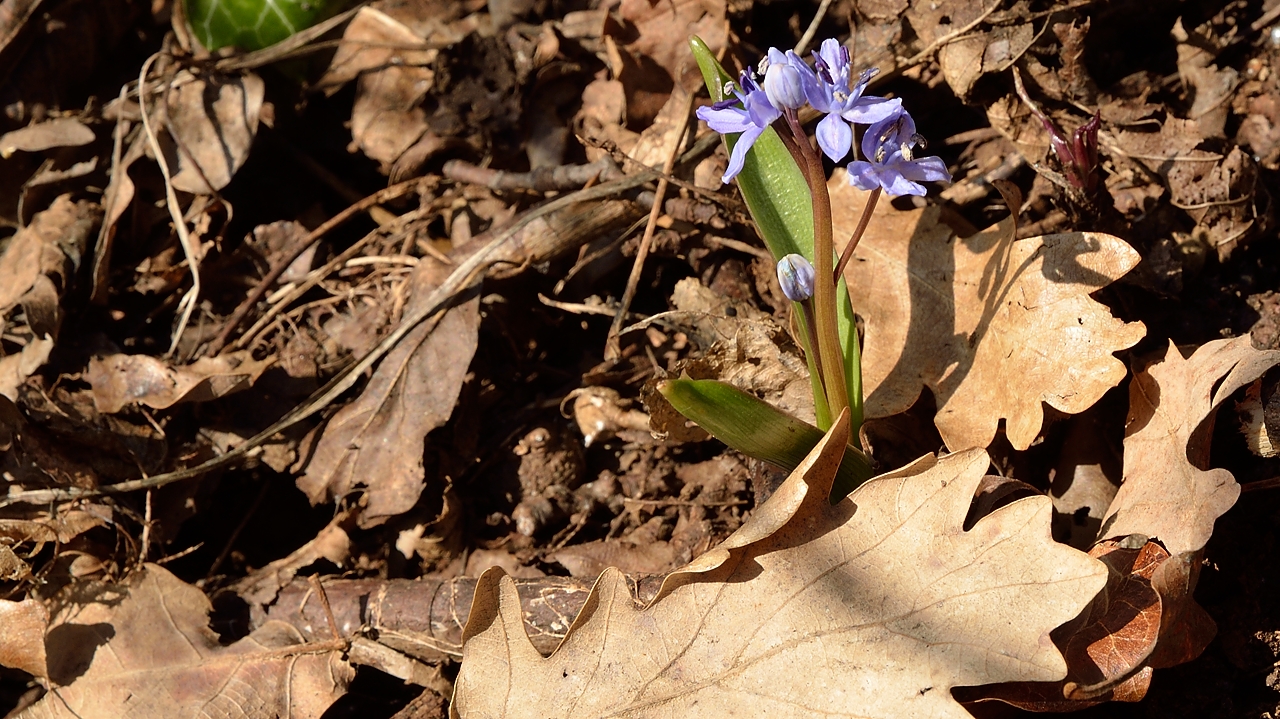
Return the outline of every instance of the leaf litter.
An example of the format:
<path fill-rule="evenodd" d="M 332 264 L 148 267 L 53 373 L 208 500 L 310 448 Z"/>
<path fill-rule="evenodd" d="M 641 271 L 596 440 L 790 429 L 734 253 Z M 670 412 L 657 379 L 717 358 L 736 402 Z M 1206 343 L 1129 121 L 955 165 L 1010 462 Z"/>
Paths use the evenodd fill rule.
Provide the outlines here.
<path fill-rule="evenodd" d="M 209 701 L 236 716 L 444 716 L 451 694 L 459 716 L 556 712 L 696 699 L 704 713 L 867 709 L 876 716 L 961 715 L 992 699 L 1042 714 L 1139 699 L 1162 717 L 1275 713 L 1276 613 L 1267 605 L 1276 463 L 1250 453 L 1220 409 L 1250 393 L 1264 425 L 1278 335 L 1270 181 L 1280 150 L 1280 77 L 1270 15 L 1244 4 L 977 3 L 862 0 L 828 8 L 698 0 L 665 4 L 373 3 L 266 51 L 196 59 L 160 2 L 150 14 L 112 2 L 79 15 L 56 3 L 42 35 L 22 8 L 0 18 L 5 83 L 0 192 L 0 622 L 0 707 L 27 716 L 118 716 L 139 699 L 157 716 Z M 735 69 L 769 45 L 793 47 L 812 19 L 882 71 L 876 91 L 909 98 L 957 183 L 919 203 L 881 204 L 847 274 L 863 331 L 872 453 L 883 475 L 837 505 L 826 504 L 820 460 L 792 476 L 723 449 L 660 403 L 650 381 L 682 373 L 726 380 L 798 415 L 813 411 L 788 305 L 736 195 L 718 184 L 727 158 L 689 117 L 701 85 L 683 38 L 696 32 Z M 1100 115 L 1097 186 L 1074 190 L 1034 108 L 1067 133 Z M 831 185 L 841 227 L 855 223 L 862 198 L 835 175 Z M 1005 180 L 1027 197 L 1012 220 L 992 189 Z M 672 184 L 655 196 L 651 172 L 671 160 Z M 632 299 L 623 286 L 642 255 Z M 642 243 L 643 217 L 661 205 Z"/>

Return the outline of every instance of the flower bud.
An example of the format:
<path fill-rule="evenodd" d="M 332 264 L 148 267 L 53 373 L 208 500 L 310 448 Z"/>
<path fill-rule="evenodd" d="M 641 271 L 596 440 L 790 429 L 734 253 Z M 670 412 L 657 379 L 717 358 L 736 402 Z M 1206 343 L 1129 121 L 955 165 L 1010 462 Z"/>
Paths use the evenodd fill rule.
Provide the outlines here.
<path fill-rule="evenodd" d="M 778 262 L 777 269 L 778 279 L 784 294 L 790 300 L 800 302 L 806 301 L 812 297 L 814 288 L 815 270 L 809 261 L 799 254 L 790 254 L 785 256 Z"/>
<path fill-rule="evenodd" d="M 775 49 L 771 49 L 764 75 L 763 88 L 771 104 L 778 109 L 798 109 L 807 103 L 800 72 L 792 63 L 792 58 L 784 55 Z"/>

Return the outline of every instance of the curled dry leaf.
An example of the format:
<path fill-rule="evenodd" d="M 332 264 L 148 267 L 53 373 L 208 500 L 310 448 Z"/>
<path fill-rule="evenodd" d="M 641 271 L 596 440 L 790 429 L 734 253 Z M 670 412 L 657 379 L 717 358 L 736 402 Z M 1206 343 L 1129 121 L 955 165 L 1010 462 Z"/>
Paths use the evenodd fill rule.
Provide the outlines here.
<path fill-rule="evenodd" d="M 1152 585 L 1153 574 L 1168 555 L 1157 543 L 1138 540 L 1135 548 L 1130 538 L 1099 543 L 1089 553 L 1107 565 L 1110 573 L 1106 588 L 1098 594 L 1090 608 L 1075 621 L 1052 632 L 1054 641 L 1068 662 L 1068 678 L 1055 682 L 1036 683 L 1022 682 L 964 690 L 960 700 L 980 701 L 994 699 L 1032 711 L 1073 711 L 1109 700 L 1135 702 L 1145 697 L 1153 671 L 1147 663 L 1161 631 L 1161 596 Z"/>
<path fill-rule="evenodd" d="M 588 447 L 612 437 L 620 430 L 626 429 L 644 432 L 648 432 L 650 419 L 647 414 L 639 410 L 629 408 L 630 401 L 623 399 L 617 390 L 608 387 L 592 386 L 574 390 L 565 400 L 572 398 L 572 415 L 584 439 L 584 445 Z"/>
<path fill-rule="evenodd" d="M 118 412 L 131 403 L 139 403 L 155 409 L 165 409 L 181 402 L 198 402 L 209 401 L 250 387 L 266 369 L 274 363 L 274 359 L 255 360 L 247 350 L 208 358 L 201 358 L 188 365 L 176 366 L 151 356 L 118 354 L 91 358 L 83 378 L 91 385 L 94 404 L 98 412 L 109 414 Z"/>
<path fill-rule="evenodd" d="M 0 158 L 8 158 L 17 151 L 36 152 L 59 147 L 85 146 L 95 139 L 95 135 L 91 129 L 75 118 L 66 117 L 33 124 L 23 128 L 6 133 L 0 137 Z"/>
<path fill-rule="evenodd" d="M 59 319 L 59 299 L 88 245 L 89 238 L 101 216 L 101 210 L 96 204 L 85 201 L 73 202 L 70 195 L 60 195 L 47 209 L 36 214 L 30 223 L 11 238 L 0 258 L 0 316 L 21 303 L 27 314 L 27 321 L 36 335 L 56 335 Z"/>
<path fill-rule="evenodd" d="M 0 358 L 0 395 L 16 402 L 19 387 L 47 361 L 54 344 L 52 339 L 46 337 L 30 340 L 20 353 L 10 355 Z"/>
<path fill-rule="evenodd" d="M 963 240 L 940 222 L 936 207 L 901 212 L 882 202 L 846 271 L 853 307 L 866 321 L 865 348 L 862 360 L 867 418 L 885 417 L 906 411 L 928 386 L 939 405 L 935 423 L 950 450 L 987 446 L 994 439 L 1000 419 L 1004 419 L 1009 442 L 1019 451 L 1028 448 L 1040 432 L 1044 416 L 1042 402 L 1070 415 L 1084 411 L 1126 376 L 1126 368 L 1112 353 L 1132 346 L 1146 333 L 1142 323 L 1124 323 L 1089 296 L 1138 265 L 1139 254 L 1117 237 L 1100 233 L 1070 233 L 1015 240 L 1010 220 Z M 841 171 L 830 182 L 836 237 L 849 237 L 865 202 L 865 193 L 848 186 Z"/>
<path fill-rule="evenodd" d="M 193 194 L 210 194 L 224 188 L 247 159 L 257 131 L 265 93 L 265 83 L 251 72 L 234 76 L 207 74 L 197 76 L 183 69 L 174 77 L 165 95 L 164 107 L 168 115 L 168 134 L 162 146 L 173 175 L 172 184 L 176 189 Z"/>
<path fill-rule="evenodd" d="M 1200 551 L 1211 536 L 1215 520 L 1235 504 L 1241 489 L 1227 469 L 1207 469 L 1215 410 L 1235 391 L 1259 378 L 1267 369 L 1280 363 L 1280 351 L 1253 350 L 1249 335 L 1204 344 L 1186 359 L 1171 342 L 1163 357 L 1136 373 L 1130 388 L 1130 408 L 1126 426 L 1123 482 L 1103 521 L 1100 539 L 1139 534 L 1158 539 L 1173 556 Z"/>
<path fill-rule="evenodd" d="M 358 79 L 357 91 L 351 119 L 352 145 L 382 164 L 385 171 L 428 130 L 426 112 L 418 105 L 432 87 L 434 80 L 433 66 L 439 51 L 432 48 L 414 49 L 427 45 L 421 36 L 396 19 L 372 7 L 363 7 L 344 30 L 343 40 L 319 86 L 335 92 L 343 84 Z"/>
<path fill-rule="evenodd" d="M 622 574 L 612 568 L 602 575 L 560 647 L 543 659 L 524 632 L 520 602 L 513 582 L 495 568 L 480 577 L 464 638 L 463 662 L 450 715 L 457 717 L 679 716 L 721 718 L 748 704 L 755 714 L 776 717 L 969 717 L 950 694 L 951 687 L 1014 680 L 1055 680 L 1066 673 L 1062 658 L 1048 640 L 1049 631 L 1077 614 L 1105 583 L 1106 568 L 1082 553 L 1050 540 L 1050 503 L 1040 496 L 999 508 L 966 532 L 962 526 L 975 490 L 990 462 L 984 450 L 971 450 L 936 460 L 932 456 L 868 483 L 833 507 L 826 499 L 848 434 L 847 413 L 770 499 L 728 540 L 666 579 L 653 604 L 637 610 Z"/>
<path fill-rule="evenodd" d="M 425 473 L 423 462 L 424 439 L 429 432 L 445 423 L 452 414 L 479 340 L 479 296 L 475 296 L 411 330 L 378 366 L 360 396 L 339 410 L 326 424 L 305 471 L 296 483 L 313 504 L 347 495 L 363 486 L 366 502 L 359 519 L 360 527 L 374 526 L 413 507 L 422 492 Z M 448 270 L 433 260 L 423 260 L 411 280 L 413 296 L 404 311 L 412 315 L 418 303 L 428 298 Z"/>
<path fill-rule="evenodd" d="M 124 585 L 105 587 L 92 602 L 69 605 L 55 620 L 45 639 L 50 679 L 54 686 L 41 700 L 18 716 L 24 719 L 60 719 L 64 717 L 184 716 L 269 717 L 320 717 L 344 692 L 354 673 L 334 645 L 306 644 L 298 630 L 281 622 L 267 622 L 240 641 L 224 648 L 207 624 L 211 605 L 203 593 L 156 565 L 146 565 Z"/>

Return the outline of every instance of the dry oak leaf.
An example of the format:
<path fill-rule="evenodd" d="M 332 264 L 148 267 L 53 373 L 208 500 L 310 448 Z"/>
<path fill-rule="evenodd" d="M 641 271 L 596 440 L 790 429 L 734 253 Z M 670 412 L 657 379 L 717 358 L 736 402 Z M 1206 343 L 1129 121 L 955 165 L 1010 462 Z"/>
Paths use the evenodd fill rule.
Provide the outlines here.
<path fill-rule="evenodd" d="M 224 717 L 238 719 L 320 717 L 344 692 L 354 673 L 333 644 L 306 644 L 297 629 L 282 622 L 270 621 L 233 645 L 221 647 L 216 634 L 208 628 L 209 601 L 202 592 L 156 565 L 146 565 L 120 587 L 105 587 L 92 602 L 68 605 L 45 637 L 52 688 L 41 700 L 18 716 L 22 719 L 101 718 Z"/>
<path fill-rule="evenodd" d="M 434 67 L 439 51 L 429 46 L 425 39 L 397 19 L 373 7 L 362 7 L 344 31 L 343 40 L 319 85 L 331 95 L 347 82 L 358 80 L 356 98 L 351 114 L 352 151 L 358 148 L 367 156 L 381 163 L 384 172 L 389 172 L 392 164 L 428 131 L 427 112 L 419 105 L 435 83 Z"/>
<path fill-rule="evenodd" d="M 1266 370 L 1280 363 L 1280 351 L 1255 350 L 1248 335 L 1206 343 L 1186 359 L 1171 342 L 1163 357 L 1136 373 L 1130 388 L 1130 409 L 1126 424 L 1123 481 L 1104 519 L 1100 539 L 1139 534 L 1157 539 L 1174 556 L 1200 551 L 1210 538 L 1216 519 L 1235 504 L 1241 489 L 1227 469 L 1207 469 L 1216 410 L 1232 393 L 1260 377 Z"/>
<path fill-rule="evenodd" d="M 44 638 L 49 619 L 48 611 L 38 599 L 29 598 L 22 601 L 0 600 L 0 627 L 4 628 L 4 641 L 0 642 L 0 665 L 23 670 L 37 677 L 47 677 L 46 654 Z M 7 545 L 0 544 L 0 548 L 7 549 Z"/>
<path fill-rule="evenodd" d="M 136 402 L 155 409 L 165 409 L 178 403 L 208 401 L 249 388 L 266 369 L 274 363 L 274 358 L 255 361 L 247 350 L 208 358 L 201 358 L 188 365 L 178 367 L 152 356 L 119 354 L 91 358 L 83 379 L 91 385 L 95 407 L 99 412 L 109 414 L 118 412 L 131 403 Z"/>
<path fill-rule="evenodd" d="M 382 359 L 359 397 L 337 411 L 322 428 L 305 471 L 295 482 L 313 504 L 343 497 L 365 488 L 364 504 L 358 522 L 362 528 L 374 526 L 411 509 L 421 496 L 426 475 L 423 460 L 424 437 L 450 419 L 478 346 L 480 315 L 478 294 L 472 292 L 455 306 L 414 328 Z M 427 302 L 448 271 L 441 263 L 431 260 L 421 262 L 409 282 L 412 294 L 404 312 L 411 315 L 422 302 Z"/>
<path fill-rule="evenodd" d="M 1000 508 L 965 532 L 962 527 L 974 492 L 990 462 L 984 450 L 972 450 L 936 459 L 931 456 L 869 482 L 834 507 L 827 502 L 836 464 L 848 436 L 847 413 L 779 489 L 730 539 L 667 578 L 651 606 L 637 610 L 622 574 L 613 568 L 603 573 L 559 648 L 544 659 L 526 637 L 516 585 L 497 568 L 480 577 L 464 636 L 463 661 L 450 714 L 454 717 L 775 717 L 970 717 L 951 695 L 951 687 L 1015 680 L 1057 680 L 1067 668 L 1049 638 L 1050 630 L 1079 613 L 1106 581 L 1106 568 L 1083 553 L 1051 541 L 1048 498 L 1028 498 Z"/>
<path fill-rule="evenodd" d="M 845 272 L 853 308 L 866 322 L 863 362 L 866 418 L 882 418 L 906 411 L 928 386 L 937 401 L 936 425 L 949 450 L 989 446 L 1003 418 L 1010 443 L 1019 451 L 1029 447 L 1041 430 L 1045 403 L 1068 415 L 1083 412 L 1126 376 L 1127 368 L 1112 353 L 1133 346 L 1146 334 L 1143 323 L 1124 323 L 1088 295 L 1132 270 L 1140 260 L 1138 253 L 1117 237 L 1100 233 L 1069 233 L 1014 240 L 1012 222 L 1008 220 L 963 240 L 940 222 L 936 206 L 902 212 L 882 202 Z M 867 195 L 847 184 L 841 171 L 830 182 L 836 237 L 850 237 Z"/>

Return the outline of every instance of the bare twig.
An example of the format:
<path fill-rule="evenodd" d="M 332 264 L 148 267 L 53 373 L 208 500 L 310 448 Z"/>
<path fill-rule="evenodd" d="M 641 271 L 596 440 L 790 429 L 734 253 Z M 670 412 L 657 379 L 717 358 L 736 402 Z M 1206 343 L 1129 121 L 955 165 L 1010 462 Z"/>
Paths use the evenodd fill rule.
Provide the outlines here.
<path fill-rule="evenodd" d="M 620 305 L 615 315 L 606 339 L 604 357 L 606 361 L 616 360 L 621 354 L 619 338 L 623 323 L 629 312 L 630 305 L 635 295 L 644 264 L 650 249 L 658 218 L 662 212 L 662 201 L 668 186 L 668 180 L 664 177 L 659 179 L 647 225 L 638 248 L 636 255 Z M 673 152 L 664 166 L 664 175 L 670 172 L 675 156 Z"/>
<path fill-rule="evenodd" d="M 611 181 L 623 176 L 610 157 L 606 156 L 592 163 L 581 165 L 567 165 L 538 169 L 528 172 L 509 172 L 480 167 L 461 160 L 452 160 L 445 163 L 441 171 L 444 176 L 459 182 L 484 186 L 494 190 L 528 190 L 538 192 L 559 191 L 577 189 L 592 181 Z"/>
<path fill-rule="evenodd" d="M 794 52 L 798 55 L 802 55 L 808 48 L 809 43 L 811 42 L 821 22 L 824 18 L 830 6 L 832 0 L 822 0 L 815 15 L 794 49 Z"/>
<path fill-rule="evenodd" d="M 403 318 L 397 327 L 373 349 L 318 390 L 306 401 L 289 412 L 272 425 L 226 453 L 194 467 L 91 489 L 73 488 L 42 489 L 11 493 L 0 498 L 0 507 L 21 503 L 42 504 L 86 497 L 137 491 L 162 486 L 203 475 L 210 471 L 235 464 L 272 437 L 322 410 L 356 384 L 361 377 L 417 325 L 440 312 L 493 264 L 500 261 L 492 259 L 507 242 L 531 222 L 581 202 L 603 199 L 634 188 L 654 179 L 658 173 L 646 171 L 559 197 L 531 210 L 494 233 L 490 241 L 461 264 L 428 296 L 419 309 Z"/>
<path fill-rule="evenodd" d="M 422 182 L 424 178 L 415 178 L 383 189 L 353 204 L 313 230 L 296 245 L 286 256 L 276 263 L 250 294 L 237 308 L 207 350 L 207 355 L 216 355 L 226 346 L 231 335 L 290 265 L 310 247 L 325 235 L 354 216 L 372 207 L 409 193 Z"/>
<path fill-rule="evenodd" d="M 155 53 L 145 61 L 139 74 L 139 103 L 142 124 L 164 181 L 166 196 L 166 204 L 192 276 L 192 286 L 183 296 L 178 305 L 179 320 L 172 334 L 171 345 L 165 356 L 172 356 L 184 331 L 197 302 L 201 287 L 198 258 L 194 247 L 173 186 L 170 170 L 150 121 L 146 101 L 147 76 L 154 61 L 160 57 L 160 53 Z"/>
<path fill-rule="evenodd" d="M 942 47 L 959 39 L 982 23 L 1001 6 L 1003 0 L 995 0 L 991 7 L 985 10 L 979 17 L 954 31 L 935 40 L 903 64 L 908 67 L 922 62 Z"/>

